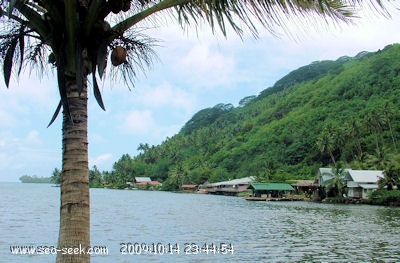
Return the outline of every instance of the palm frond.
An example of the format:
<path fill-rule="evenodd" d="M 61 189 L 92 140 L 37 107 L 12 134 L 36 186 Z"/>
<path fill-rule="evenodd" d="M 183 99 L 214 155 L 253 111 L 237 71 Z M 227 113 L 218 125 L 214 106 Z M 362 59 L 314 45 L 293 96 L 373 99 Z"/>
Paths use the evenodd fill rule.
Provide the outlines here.
<path fill-rule="evenodd" d="M 25 45 L 25 41 L 24 26 L 22 25 L 20 29 L 18 40 L 19 44 L 20 63 L 19 66 L 18 75 L 20 75 L 23 65 L 24 57 Z"/>
<path fill-rule="evenodd" d="M 94 96 L 99 106 L 105 111 L 105 108 L 102 97 L 97 81 L 96 76 L 96 69 L 94 66 L 92 74 L 93 84 L 93 88 Z"/>
<path fill-rule="evenodd" d="M 13 64 L 14 53 L 16 49 L 17 41 L 18 40 L 14 38 L 9 45 L 4 57 L 3 68 L 4 79 L 7 89 L 9 86 L 12 70 Z"/>
<path fill-rule="evenodd" d="M 99 77 L 102 78 L 107 66 L 108 48 L 106 44 L 104 43 L 100 43 L 98 49 L 97 48 L 96 65 L 97 63 Z"/>
<path fill-rule="evenodd" d="M 52 118 L 49 123 L 47 127 L 47 128 L 51 126 L 54 122 L 58 116 L 63 104 L 62 103 L 61 99 L 60 101 L 52 117 Z"/>
<path fill-rule="evenodd" d="M 18 28 L 13 28 L 7 33 L 0 35 L 0 59 L 3 63 L 3 68 L 4 80 L 7 87 L 9 87 L 10 80 L 12 73 L 13 66 L 19 61 L 19 65 L 18 74 L 19 75 L 22 69 L 24 59 L 25 43 L 25 35 L 29 32 L 25 31 L 25 27 L 26 26 L 22 25 Z M 19 48 L 16 47 L 19 46 Z"/>
<path fill-rule="evenodd" d="M 39 74 L 42 75 L 50 65 L 48 62 L 49 53 L 50 53 L 48 46 L 44 43 L 40 41 L 36 42 L 29 45 L 29 49 L 27 50 L 28 54 L 26 55 L 26 59 L 30 64 L 30 68 L 38 70 Z"/>
<path fill-rule="evenodd" d="M 273 33 L 276 27 L 282 28 L 286 28 L 288 24 L 287 18 L 298 17 L 306 18 L 318 15 L 325 18 L 329 17 L 336 21 L 342 21 L 349 22 L 353 14 L 353 8 L 342 1 L 337 0 L 295 1 L 266 0 L 262 1 L 258 0 L 243 1 L 231 0 L 201 0 L 197 1 L 189 1 L 181 5 L 177 6 L 176 10 L 181 24 L 190 24 L 190 21 L 206 20 L 214 31 L 218 27 L 223 34 L 226 35 L 226 26 L 229 25 L 237 34 L 242 35 L 245 29 L 250 31 L 253 35 L 257 35 L 257 25 L 260 23 L 265 28 Z"/>
<path fill-rule="evenodd" d="M 157 59 L 157 54 L 153 48 L 157 45 L 158 41 L 144 34 L 137 30 L 132 29 L 127 32 L 125 36 L 120 36 L 114 40 L 111 44 L 112 48 L 120 45 L 126 48 L 127 52 L 127 61 L 122 64 L 122 68 L 118 67 L 112 67 L 111 72 L 111 76 L 114 78 L 120 76 L 123 81 L 129 86 L 133 87 L 138 71 L 145 73 L 147 69 L 151 67 L 153 60 Z"/>

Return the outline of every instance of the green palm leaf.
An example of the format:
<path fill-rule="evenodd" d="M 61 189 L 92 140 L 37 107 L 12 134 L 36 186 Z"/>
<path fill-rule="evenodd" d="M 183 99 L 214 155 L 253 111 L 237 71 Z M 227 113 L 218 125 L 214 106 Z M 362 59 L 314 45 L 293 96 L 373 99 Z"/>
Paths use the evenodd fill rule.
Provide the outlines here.
<path fill-rule="evenodd" d="M 93 82 L 93 86 L 94 96 L 97 102 L 101 108 L 105 111 L 105 107 L 102 99 L 101 92 L 100 92 L 96 77 L 96 71 L 94 67 L 92 74 Z"/>
<path fill-rule="evenodd" d="M 17 38 L 15 38 L 11 40 L 11 42 L 9 48 L 8 48 L 4 58 L 3 67 L 3 71 L 5 83 L 7 88 L 9 87 L 9 84 L 11 76 L 13 64 L 13 59 L 17 43 Z"/>
<path fill-rule="evenodd" d="M 51 126 L 53 124 L 57 117 L 61 109 L 62 105 L 62 101 L 60 99 L 60 101 L 52 117 L 52 118 L 49 123 L 47 127 L 47 128 Z"/>
<path fill-rule="evenodd" d="M 19 48 L 20 62 L 18 71 L 18 75 L 20 75 L 23 66 L 24 56 L 25 44 L 24 31 L 25 27 L 23 26 L 21 26 L 20 31 L 19 38 L 18 36 Z"/>

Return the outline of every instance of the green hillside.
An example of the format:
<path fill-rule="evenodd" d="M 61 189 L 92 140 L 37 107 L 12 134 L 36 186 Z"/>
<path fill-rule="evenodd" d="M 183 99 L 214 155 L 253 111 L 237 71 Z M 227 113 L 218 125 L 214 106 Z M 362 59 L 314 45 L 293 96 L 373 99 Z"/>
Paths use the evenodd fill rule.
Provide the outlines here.
<path fill-rule="evenodd" d="M 398 140 L 400 136 L 400 75 L 400 44 L 394 44 L 374 53 L 362 52 L 355 57 L 342 57 L 334 61 L 317 61 L 293 71 L 256 96 L 250 96 L 241 100 L 238 107 L 228 104 L 219 104 L 214 107 L 201 110 L 187 122 L 178 134 L 168 139 L 158 146 L 140 145 L 141 154 L 133 158 L 125 154 L 114 166 L 113 170 L 105 175 L 104 180 L 109 183 L 132 181 L 134 176 L 147 176 L 163 182 L 166 189 L 175 189 L 183 183 L 192 183 L 199 184 L 207 181 L 212 182 L 249 176 L 257 176 L 260 181 L 282 181 L 290 179 L 314 178 L 317 167 L 330 165 L 335 161 L 343 161 L 347 167 L 355 169 L 382 168 L 390 162 L 398 162 Z"/>

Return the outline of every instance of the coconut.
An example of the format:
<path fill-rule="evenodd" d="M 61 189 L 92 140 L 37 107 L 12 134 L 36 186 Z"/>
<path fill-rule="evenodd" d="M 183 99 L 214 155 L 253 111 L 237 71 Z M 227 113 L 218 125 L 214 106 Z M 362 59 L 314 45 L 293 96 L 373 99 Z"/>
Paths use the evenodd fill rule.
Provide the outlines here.
<path fill-rule="evenodd" d="M 112 50 L 111 57 L 111 61 L 114 66 L 117 66 L 122 64 L 127 61 L 126 60 L 127 52 L 125 48 L 121 46 L 117 46 Z"/>

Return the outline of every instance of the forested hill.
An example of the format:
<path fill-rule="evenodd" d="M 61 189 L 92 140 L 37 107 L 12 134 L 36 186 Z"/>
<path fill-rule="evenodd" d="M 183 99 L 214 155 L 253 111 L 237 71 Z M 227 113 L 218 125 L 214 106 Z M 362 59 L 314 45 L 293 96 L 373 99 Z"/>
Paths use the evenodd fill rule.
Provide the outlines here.
<path fill-rule="evenodd" d="M 291 179 L 314 178 L 317 168 L 330 165 L 335 161 L 342 161 L 346 167 L 357 169 L 382 169 L 390 162 L 398 162 L 398 140 L 400 136 L 400 75 L 400 44 L 394 44 L 376 52 L 361 52 L 355 57 L 342 57 L 334 61 L 317 61 L 293 71 L 256 96 L 250 96 L 242 99 L 236 108 L 229 104 L 219 104 L 214 107 L 201 110 L 186 123 L 179 133 L 158 146 L 140 145 L 140 154 L 133 158 L 125 154 L 114 166 L 114 170 L 103 179 L 107 181 L 131 181 L 134 176 L 147 176 L 163 182 L 166 189 L 175 189 L 181 184 L 211 182 L 257 175 L 259 181 L 281 181 Z"/>

